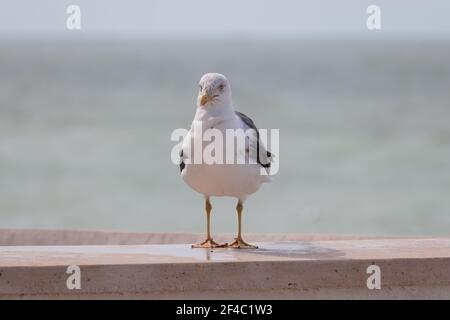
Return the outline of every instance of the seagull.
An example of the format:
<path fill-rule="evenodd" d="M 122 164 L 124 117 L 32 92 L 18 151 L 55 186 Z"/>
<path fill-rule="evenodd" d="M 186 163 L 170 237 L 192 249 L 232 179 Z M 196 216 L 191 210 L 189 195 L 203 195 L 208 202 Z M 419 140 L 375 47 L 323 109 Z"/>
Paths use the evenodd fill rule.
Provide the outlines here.
<path fill-rule="evenodd" d="M 190 129 L 183 140 L 180 155 L 180 166 L 181 176 L 188 186 L 204 196 L 206 217 L 206 239 L 200 243 L 191 246 L 195 248 L 257 248 L 257 246 L 245 242 L 242 237 L 242 215 L 244 202 L 249 195 L 258 191 L 262 184 L 271 180 L 269 176 L 270 166 L 272 159 L 272 154 L 266 150 L 260 139 L 260 134 L 252 119 L 240 112 L 236 111 L 233 105 L 230 83 L 224 75 L 217 73 L 207 73 L 200 78 L 196 112 Z M 219 131 L 225 138 L 227 129 L 238 130 L 236 129 L 248 130 L 253 133 L 245 137 L 245 144 L 229 150 L 223 142 L 224 154 L 231 152 L 234 158 L 240 158 L 253 159 L 253 161 L 236 161 L 231 164 L 225 161 L 217 163 L 195 162 L 193 149 L 199 144 L 204 152 L 206 145 L 203 136 L 198 134 L 194 127 L 200 124 L 203 130 L 208 129 L 214 129 Z M 236 237 L 232 243 L 219 244 L 212 239 L 210 228 L 210 219 L 212 207 L 210 197 L 233 197 L 237 199 L 238 232 Z"/>

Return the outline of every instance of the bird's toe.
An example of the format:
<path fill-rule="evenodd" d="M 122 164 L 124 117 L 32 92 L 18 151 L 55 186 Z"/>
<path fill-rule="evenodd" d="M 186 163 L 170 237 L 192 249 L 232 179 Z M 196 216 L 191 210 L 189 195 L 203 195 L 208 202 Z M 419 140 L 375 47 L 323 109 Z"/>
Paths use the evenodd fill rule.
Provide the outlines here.
<path fill-rule="evenodd" d="M 207 239 L 204 241 L 198 244 L 194 244 L 190 247 L 195 248 L 223 248 L 227 247 L 228 243 L 220 244 L 216 242 L 211 238 L 212 239 Z"/>

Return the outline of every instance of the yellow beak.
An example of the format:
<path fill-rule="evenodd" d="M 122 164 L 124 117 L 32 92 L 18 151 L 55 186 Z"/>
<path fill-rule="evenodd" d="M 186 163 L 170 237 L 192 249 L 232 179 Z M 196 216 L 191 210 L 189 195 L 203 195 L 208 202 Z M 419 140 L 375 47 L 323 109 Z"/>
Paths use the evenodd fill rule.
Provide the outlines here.
<path fill-rule="evenodd" d="M 202 95 L 200 101 L 200 105 L 203 106 L 209 101 L 210 101 L 210 98 L 207 93 L 206 93 Z"/>

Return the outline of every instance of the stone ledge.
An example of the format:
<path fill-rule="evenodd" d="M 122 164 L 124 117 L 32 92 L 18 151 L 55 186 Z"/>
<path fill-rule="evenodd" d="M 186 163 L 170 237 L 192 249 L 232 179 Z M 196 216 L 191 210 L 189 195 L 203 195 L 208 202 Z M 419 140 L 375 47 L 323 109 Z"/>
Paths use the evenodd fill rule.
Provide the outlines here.
<path fill-rule="evenodd" d="M 149 245 L 57 246 L 0 246 L 0 298 L 174 298 L 185 299 L 208 298 L 261 298 L 265 299 L 290 298 L 450 298 L 450 238 L 430 238 L 402 239 L 387 239 L 307 241 L 259 243 L 261 249 L 251 250 L 223 249 L 208 250 L 204 249 L 191 249 L 188 244 Z M 66 269 L 68 265 L 78 265 L 81 270 L 81 290 L 68 290 L 66 286 Z M 366 285 L 367 267 L 376 263 L 381 269 L 381 290 L 369 290 Z"/>
<path fill-rule="evenodd" d="M 195 243 L 204 240 L 204 233 L 195 234 L 191 233 L 158 233 L 136 232 L 107 231 L 87 230 L 57 230 L 35 229 L 0 229 L 0 246 L 8 246 L 13 245 L 17 246 L 36 245 L 122 245 L 145 244 L 172 244 Z M 245 234 L 248 241 L 268 242 L 279 241 L 301 241 L 367 239 L 406 238 L 409 237 L 370 235 L 354 235 L 332 234 Z M 230 241 L 234 238 L 234 234 L 215 234 L 214 235 L 215 240 L 222 242 Z"/>

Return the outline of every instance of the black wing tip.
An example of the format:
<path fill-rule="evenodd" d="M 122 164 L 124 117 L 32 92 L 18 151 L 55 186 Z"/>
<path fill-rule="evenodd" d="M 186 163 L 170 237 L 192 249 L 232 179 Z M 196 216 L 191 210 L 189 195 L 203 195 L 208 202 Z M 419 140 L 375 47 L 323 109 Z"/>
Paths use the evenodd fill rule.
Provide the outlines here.
<path fill-rule="evenodd" d="M 259 158 L 259 154 L 258 156 L 258 160 L 257 158 L 258 165 L 259 164 L 264 168 L 269 168 L 271 167 L 271 163 L 270 159 L 268 163 L 261 163 Z M 269 159 L 270 157 L 271 159 L 272 155 L 270 151 L 267 151 L 266 154 Z"/>
<path fill-rule="evenodd" d="M 180 170 L 180 174 L 183 171 L 186 166 L 182 159 L 183 157 L 183 150 L 181 150 L 180 153 L 180 162 L 179 166 Z"/>
<path fill-rule="evenodd" d="M 271 166 L 271 164 L 270 163 L 266 164 L 258 163 L 264 168 L 270 168 Z"/>

